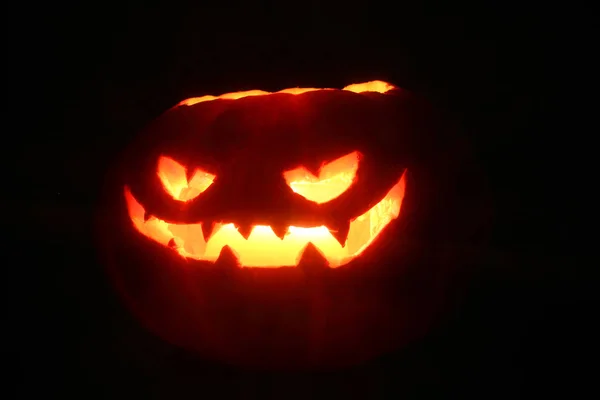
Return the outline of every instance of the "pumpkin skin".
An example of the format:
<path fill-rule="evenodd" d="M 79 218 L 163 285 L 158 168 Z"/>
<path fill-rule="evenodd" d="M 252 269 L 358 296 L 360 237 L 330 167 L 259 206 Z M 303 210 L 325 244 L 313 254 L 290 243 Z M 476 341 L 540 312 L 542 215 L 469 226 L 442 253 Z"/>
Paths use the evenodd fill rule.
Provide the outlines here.
<path fill-rule="evenodd" d="M 148 126 L 123 156 L 108 179 L 106 207 L 101 218 L 102 253 L 113 282 L 135 316 L 152 331 L 169 342 L 226 363 L 275 368 L 339 366 L 360 362 L 405 344 L 424 333 L 442 309 L 458 265 L 446 259 L 440 260 L 434 249 L 449 236 L 459 234 L 461 224 L 448 216 L 447 207 L 457 201 L 448 184 L 452 179 L 453 156 L 440 156 L 442 149 L 459 156 L 433 133 L 430 107 L 409 93 L 386 85 L 385 90 L 309 90 L 300 92 L 234 96 L 188 100 L 169 110 Z M 191 226 L 209 221 L 241 227 L 268 226 L 281 233 L 283 242 L 288 227 L 311 228 L 322 226 L 335 231 L 346 229 L 349 223 L 378 204 L 391 189 L 403 187 L 398 213 L 360 253 L 336 263 L 318 246 L 308 243 L 292 262 L 256 264 L 257 257 L 246 263 L 234 246 L 223 246 L 217 258 L 204 259 L 184 254 L 182 243 L 146 236 L 132 220 Z M 301 166 L 317 177 L 320 164 L 352 153 L 361 154 L 354 181 L 344 193 L 320 204 L 306 200 L 285 185 L 284 172 Z M 202 193 L 187 202 L 175 201 L 156 171 L 162 156 L 185 168 L 188 182 L 193 181 L 189 171 L 205 171 L 216 181 Z M 144 218 L 132 214 L 134 207 L 143 207 Z"/>

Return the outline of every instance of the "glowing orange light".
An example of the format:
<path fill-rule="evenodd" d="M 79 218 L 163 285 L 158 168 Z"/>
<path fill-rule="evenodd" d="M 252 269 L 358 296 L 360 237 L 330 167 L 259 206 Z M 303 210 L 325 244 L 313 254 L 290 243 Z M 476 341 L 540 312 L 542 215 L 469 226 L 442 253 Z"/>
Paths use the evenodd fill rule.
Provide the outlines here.
<path fill-rule="evenodd" d="M 250 90 L 248 91 L 228 93 L 217 96 L 207 95 L 200 97 L 186 99 L 178 104 L 178 106 L 186 105 L 190 106 L 198 103 L 220 99 L 238 99 L 251 96 L 256 96 L 272 94 L 273 93 L 259 90 Z M 393 89 L 396 87 L 384 81 L 370 81 L 370 82 L 348 85 L 341 90 L 350 91 L 355 93 L 372 92 L 384 93 Z M 321 90 L 334 90 L 336 89 L 302 88 L 288 88 L 274 93 L 301 94 L 307 92 Z"/>
<path fill-rule="evenodd" d="M 124 190 L 129 214 L 134 226 L 140 233 L 165 246 L 171 247 L 183 257 L 212 262 L 216 261 L 223 247 L 228 245 L 236 254 L 242 267 L 276 267 L 297 265 L 306 246 L 311 243 L 319 249 L 331 267 L 337 267 L 347 263 L 362 253 L 392 220 L 399 216 L 406 185 L 406 171 L 383 199 L 364 214 L 350 221 L 347 239 L 343 245 L 333 236 L 329 228 L 325 226 L 305 228 L 290 226 L 282 240 L 275 234 L 270 226 L 255 225 L 246 240 L 232 223 L 218 223 L 208 239 L 203 237 L 202 222 L 187 224 L 169 223 L 152 216 L 144 222 L 145 209 L 132 195 L 127 186 Z M 293 191 L 316 203 L 324 203 L 337 197 L 349 188 L 356 176 L 360 154 L 354 152 L 322 165 L 317 176 L 301 166 L 282 174 Z M 158 176 L 165 190 L 177 201 L 189 201 L 203 192 L 213 183 L 215 176 L 197 168 L 188 181 L 186 168 L 170 158 L 162 156 L 158 162 Z M 189 106 L 202 102 L 220 99 L 237 99 L 250 96 L 268 95 L 272 93 L 258 90 L 243 91 L 216 96 L 205 96 L 184 100 L 177 106 Z M 346 86 L 343 90 L 359 93 L 366 92 L 384 93 L 396 88 L 390 84 L 379 80 Z M 291 88 L 276 93 L 300 94 L 311 91 L 335 89 Z"/>
<path fill-rule="evenodd" d="M 381 201 L 365 213 L 350 222 L 348 237 L 344 246 L 337 241 L 326 226 L 307 228 L 290 226 L 284 239 L 277 238 L 270 226 L 254 226 L 248 238 L 244 239 L 232 223 L 216 224 L 213 235 L 207 241 L 203 238 L 202 223 L 190 224 L 180 224 L 168 223 L 153 216 L 144 222 L 144 208 L 133 196 L 126 186 L 125 196 L 130 217 L 136 229 L 144 235 L 167 247 L 172 239 L 175 244 L 175 250 L 183 257 L 213 262 L 217 260 L 222 248 L 227 245 L 235 252 L 241 265 L 245 267 L 267 267 L 296 266 L 306 245 L 311 242 L 321 251 L 331 267 L 337 267 L 347 263 L 364 251 L 390 222 L 399 216 L 406 185 L 405 172 L 400 179 Z"/>
<path fill-rule="evenodd" d="M 189 182 L 186 173 L 186 168 L 169 157 L 161 156 L 158 161 L 158 175 L 164 188 L 174 199 L 185 202 L 190 200 L 196 197 L 207 189 L 213 183 L 215 176 L 197 168 Z"/>
<path fill-rule="evenodd" d="M 354 181 L 358 169 L 359 155 L 357 151 L 325 164 L 319 169 L 318 177 L 302 166 L 289 171 L 284 172 L 284 178 L 293 191 L 301 195 L 307 199 L 320 204 L 331 200 L 337 197 L 347 190 Z"/>

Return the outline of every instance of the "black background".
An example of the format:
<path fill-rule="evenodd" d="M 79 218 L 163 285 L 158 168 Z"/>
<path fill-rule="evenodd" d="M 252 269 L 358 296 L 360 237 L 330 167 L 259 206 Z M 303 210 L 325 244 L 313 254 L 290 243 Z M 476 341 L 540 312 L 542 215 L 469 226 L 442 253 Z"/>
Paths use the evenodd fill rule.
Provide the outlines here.
<path fill-rule="evenodd" d="M 6 80 L 9 106 L 3 149 L 6 185 L 2 203 L 9 212 L 5 289 L 6 349 L 17 358 L 11 365 L 19 399 L 33 392 L 81 398 L 381 398 L 536 398 L 566 386 L 570 392 L 578 387 L 567 384 L 567 371 L 574 371 L 579 322 L 576 316 L 574 257 L 566 251 L 571 213 L 554 214 L 555 207 L 565 206 L 556 182 L 566 182 L 565 149 L 558 160 L 560 121 L 550 108 L 560 80 L 559 61 L 564 59 L 566 24 L 527 10 L 469 8 L 468 12 L 425 17 L 400 4 L 386 6 L 354 3 L 324 5 L 310 1 L 269 6 L 250 2 L 241 6 L 226 3 L 182 8 L 176 5 L 151 7 L 131 2 L 9 6 Z M 138 130 L 161 112 L 187 97 L 249 89 L 277 90 L 288 87 L 338 87 L 379 78 L 422 94 L 455 117 L 477 150 L 477 157 L 492 185 L 495 219 L 487 261 L 474 276 L 461 306 L 419 343 L 364 365 L 341 371 L 314 373 L 248 371 L 214 364 L 167 345 L 144 331 L 121 306 L 98 263 L 93 240 L 93 215 L 106 169 Z"/>

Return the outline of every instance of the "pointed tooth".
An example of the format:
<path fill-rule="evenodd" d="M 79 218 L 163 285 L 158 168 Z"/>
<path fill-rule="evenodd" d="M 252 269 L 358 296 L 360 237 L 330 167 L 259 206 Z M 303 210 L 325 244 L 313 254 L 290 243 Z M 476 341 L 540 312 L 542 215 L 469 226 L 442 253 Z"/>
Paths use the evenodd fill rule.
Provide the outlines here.
<path fill-rule="evenodd" d="M 350 226 L 350 222 L 346 222 L 338 224 L 333 227 L 335 228 L 330 229 L 330 232 L 342 246 L 343 247 L 345 247 L 347 240 L 349 232 Z"/>
<path fill-rule="evenodd" d="M 192 179 L 194 176 L 196 172 L 196 169 L 194 168 L 188 168 L 185 170 L 187 182 L 189 183 Z"/>
<path fill-rule="evenodd" d="M 246 239 L 248 239 L 249 236 L 252 231 L 253 228 L 252 225 L 248 224 L 239 224 L 241 225 L 236 225 L 236 227 L 239 233 Z"/>
<path fill-rule="evenodd" d="M 207 243 L 212 235 L 213 235 L 216 224 L 214 221 L 207 221 L 201 223 L 201 227 L 205 243 L 206 241 Z"/>
<path fill-rule="evenodd" d="M 171 238 L 168 243 L 168 247 L 173 248 L 175 248 L 177 246 L 175 241 L 174 238 Z"/>
<path fill-rule="evenodd" d="M 308 273 L 328 269 L 329 265 L 328 261 L 325 257 L 318 249 L 314 244 L 309 242 L 303 250 L 300 255 L 297 263 L 297 267 L 303 270 Z"/>
<path fill-rule="evenodd" d="M 322 166 L 322 163 L 318 162 L 310 162 L 306 164 L 305 163 L 304 168 L 316 177 L 319 177 L 319 173 Z"/>
<path fill-rule="evenodd" d="M 144 217 L 144 222 L 148 221 L 148 219 L 152 216 L 150 212 L 147 210 L 145 210 L 144 213 L 143 219 Z"/>
<path fill-rule="evenodd" d="M 271 225 L 271 229 L 272 229 L 276 236 L 283 240 L 285 236 L 288 232 L 288 228 L 289 229 L 287 225 Z"/>
<path fill-rule="evenodd" d="M 227 269 L 236 268 L 240 266 L 239 260 L 235 252 L 227 245 L 222 248 L 218 258 L 214 264 L 220 269 Z"/>

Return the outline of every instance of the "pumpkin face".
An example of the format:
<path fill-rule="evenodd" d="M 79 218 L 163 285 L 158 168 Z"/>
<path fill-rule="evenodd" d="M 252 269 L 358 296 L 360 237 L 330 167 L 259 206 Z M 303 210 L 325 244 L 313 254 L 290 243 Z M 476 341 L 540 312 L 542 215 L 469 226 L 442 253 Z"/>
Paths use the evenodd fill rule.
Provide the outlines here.
<path fill-rule="evenodd" d="M 419 197 L 419 192 L 410 193 L 418 184 L 420 169 L 412 170 L 418 130 L 411 96 L 387 83 L 376 81 L 338 89 L 290 89 L 275 93 L 252 91 L 187 99 L 155 120 L 125 154 L 110 182 L 110 223 L 104 220 L 103 234 L 110 274 L 131 310 L 146 326 L 168 341 L 225 362 L 261 366 L 308 366 L 345 364 L 359 361 L 397 346 L 424 331 L 439 304 L 443 271 L 434 267 L 422 268 L 409 253 L 407 217 L 416 215 L 407 199 Z"/>
<path fill-rule="evenodd" d="M 183 257 L 215 263 L 226 246 L 232 250 L 242 267 L 267 267 L 297 266 L 306 247 L 311 244 L 317 248 L 329 267 L 335 268 L 349 262 L 366 249 L 386 226 L 399 215 L 406 183 L 403 174 L 385 196 L 363 214 L 330 225 L 327 212 L 317 208 L 313 215 L 314 221 L 318 220 L 324 225 L 303 227 L 277 222 L 275 229 L 270 225 L 261 225 L 274 218 L 254 220 L 251 214 L 244 218 L 229 218 L 243 223 L 231 222 L 225 219 L 230 213 L 225 210 L 213 216 L 216 221 L 187 224 L 170 223 L 149 214 L 126 187 L 124 191 L 130 219 L 139 232 L 161 244 L 171 248 Z M 359 161 L 359 152 L 354 152 L 325 164 L 314 174 L 302 166 L 282 173 L 289 188 L 281 188 L 280 201 L 285 202 L 293 196 L 290 191 L 316 204 L 326 203 L 340 196 L 355 182 Z M 215 175 L 196 169 L 188 181 L 185 167 L 172 159 L 160 156 L 157 174 L 167 192 L 177 201 L 185 202 L 194 199 L 214 183 Z M 306 208 L 313 209 L 313 204 L 307 204 Z"/>
<path fill-rule="evenodd" d="M 190 259 L 215 262 L 225 247 L 234 252 L 241 267 L 277 267 L 298 265 L 304 250 L 309 243 L 316 247 L 329 267 L 335 268 L 349 262 L 365 250 L 390 221 L 398 217 L 405 188 L 402 167 L 390 174 L 382 187 L 386 192 L 381 197 L 381 189 L 369 198 L 353 187 L 369 180 L 380 181 L 380 174 L 370 177 L 368 162 L 375 163 L 377 159 L 368 160 L 358 149 L 342 155 L 345 147 L 328 149 L 320 154 L 322 136 L 307 137 L 303 146 L 284 146 L 290 139 L 286 130 L 294 127 L 280 126 L 286 122 L 277 120 L 252 133 L 254 140 L 241 145 L 233 139 L 221 160 L 211 163 L 215 155 L 196 155 L 195 150 L 207 147 L 217 138 L 203 137 L 201 133 L 210 129 L 198 126 L 198 133 L 179 148 L 156 156 L 154 171 L 150 168 L 149 175 L 161 186 L 163 202 L 168 208 L 164 219 L 156 206 L 153 213 L 141 204 L 128 185 L 124 189 L 130 219 L 140 233 Z M 189 99 L 179 104 L 181 108 L 198 108 L 189 115 L 202 111 L 205 102 L 220 99 L 237 99 L 267 95 L 259 90 L 218 96 Z M 270 103 L 291 101 L 290 107 L 298 108 L 296 95 L 314 91 L 314 89 L 287 89 L 268 99 Z M 382 81 L 345 87 L 350 92 L 386 93 L 394 87 Z M 227 111 L 223 119 L 248 118 L 242 105 Z M 349 202 L 361 205 L 352 208 L 353 213 L 339 213 L 340 207 Z M 243 206 L 227 202 L 230 198 L 243 199 Z M 304 152 L 314 148 L 316 153 L 308 156 Z M 191 149 L 190 154 L 182 154 L 181 149 Z M 215 129 L 214 135 L 222 135 L 221 129 Z M 272 148 L 281 141 L 279 150 Z"/>

